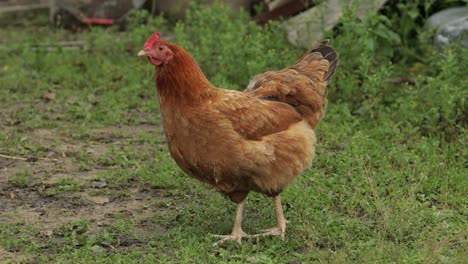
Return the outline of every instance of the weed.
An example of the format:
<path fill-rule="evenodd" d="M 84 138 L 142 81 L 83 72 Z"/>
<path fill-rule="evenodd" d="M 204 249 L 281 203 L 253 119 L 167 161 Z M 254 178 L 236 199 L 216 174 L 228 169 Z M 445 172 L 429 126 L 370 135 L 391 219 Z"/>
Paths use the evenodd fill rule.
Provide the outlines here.
<path fill-rule="evenodd" d="M 32 175 L 30 170 L 22 170 L 17 172 L 16 172 L 15 176 L 9 178 L 8 181 L 12 184 L 22 187 L 27 186 L 31 179 Z"/>
<path fill-rule="evenodd" d="M 73 178 L 61 178 L 49 188 L 46 190 L 46 194 L 50 196 L 58 195 L 59 194 L 69 192 L 77 192 L 81 191 L 83 187 L 83 183 Z"/>

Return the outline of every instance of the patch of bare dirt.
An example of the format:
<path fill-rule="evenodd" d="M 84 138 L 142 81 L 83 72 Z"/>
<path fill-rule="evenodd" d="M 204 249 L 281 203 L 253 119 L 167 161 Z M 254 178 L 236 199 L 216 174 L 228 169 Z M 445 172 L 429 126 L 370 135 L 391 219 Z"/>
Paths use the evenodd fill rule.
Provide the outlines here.
<path fill-rule="evenodd" d="M 41 194 L 38 190 L 32 189 L 20 189 L 16 188 L 8 190 L 16 193 L 14 199 L 10 197 L 3 197 L 0 209 L 2 213 L 0 216 L 0 222 L 5 223 L 22 223 L 40 228 L 42 230 L 53 230 L 68 222 L 85 218 L 93 222 L 100 223 L 101 226 L 109 225 L 115 220 L 109 216 L 119 213 L 123 213 L 130 216 L 137 222 L 143 219 L 150 217 L 153 212 L 149 208 L 156 197 L 161 196 L 163 191 L 159 190 L 150 190 L 143 188 L 136 188 L 129 191 L 133 194 L 125 198 L 118 198 L 110 196 L 90 196 L 86 191 L 68 194 L 62 194 L 55 196 L 49 196 Z"/>
<path fill-rule="evenodd" d="M 137 236 L 148 237 L 149 234 L 156 236 L 166 231 L 166 227 L 152 223 L 150 219 L 162 209 L 153 207 L 155 200 L 164 196 L 165 191 L 142 185 L 138 185 L 125 190 L 125 195 L 114 194 L 112 189 L 96 194 L 95 191 L 107 188 L 106 184 L 94 184 L 97 174 L 112 169 L 96 165 L 84 171 L 74 157 L 77 153 L 85 153 L 95 158 L 104 157 L 112 145 L 119 144 L 119 140 L 123 140 L 140 133 L 161 133 L 161 129 L 150 125 L 109 127 L 91 130 L 94 135 L 93 140 L 80 141 L 63 135 L 55 129 L 37 129 L 22 135 L 34 144 L 45 147 L 49 152 L 47 160 L 40 159 L 35 162 L 0 157 L 0 223 L 7 224 L 24 224 L 40 230 L 42 235 L 56 239 L 64 239 L 56 236 L 56 230 L 65 224 L 76 220 L 85 219 L 91 222 L 88 233 L 96 233 L 113 224 L 116 220 L 113 216 L 117 214 L 123 214 L 133 221 L 135 227 L 134 232 Z M 79 191 L 67 192 L 51 195 L 46 192 L 63 178 L 72 179 L 83 187 Z M 30 178 L 23 184 L 19 184 L 13 180 L 21 171 L 30 171 Z M 8 252 L 5 248 L 0 248 L 0 255 L 11 259 L 15 257 L 16 252 Z M 129 241 L 124 240 L 120 245 L 125 246 L 144 242 L 134 239 Z"/>

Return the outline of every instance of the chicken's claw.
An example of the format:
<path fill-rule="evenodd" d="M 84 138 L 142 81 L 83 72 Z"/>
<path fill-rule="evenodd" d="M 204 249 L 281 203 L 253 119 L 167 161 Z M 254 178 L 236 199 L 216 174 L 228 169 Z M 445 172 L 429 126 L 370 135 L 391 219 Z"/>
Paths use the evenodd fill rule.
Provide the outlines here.
<path fill-rule="evenodd" d="M 284 222 L 275 227 L 267 229 L 262 230 L 261 233 L 250 236 L 253 237 L 270 236 L 268 235 L 276 236 L 280 236 L 283 241 L 286 233 L 286 226 L 289 222 L 288 220 L 284 219 Z"/>
<path fill-rule="evenodd" d="M 237 232 L 234 232 L 229 235 L 214 235 L 212 236 L 220 238 L 222 239 L 215 243 L 214 242 L 213 246 L 217 246 L 223 243 L 228 240 L 233 240 L 240 244 L 241 244 L 241 239 L 244 237 L 250 237 L 250 236 L 241 230 L 237 230 Z"/>

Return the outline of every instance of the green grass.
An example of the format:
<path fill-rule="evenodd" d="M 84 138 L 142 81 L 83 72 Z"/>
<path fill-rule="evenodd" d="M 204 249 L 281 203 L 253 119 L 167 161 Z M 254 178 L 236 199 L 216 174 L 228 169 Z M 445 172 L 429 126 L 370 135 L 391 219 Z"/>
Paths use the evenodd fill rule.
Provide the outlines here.
<path fill-rule="evenodd" d="M 386 8 L 384 12 L 359 19 L 351 12 L 346 12 L 339 27 L 327 34 L 340 56 L 340 63 L 329 89 L 329 101 L 325 117 L 317 129 L 317 156 L 312 167 L 282 194 L 285 216 L 290 222 L 285 240 L 270 237 L 245 239 L 241 246 L 231 242 L 214 248 L 212 234 L 228 234 L 234 219 L 234 205 L 219 194 L 183 174 L 169 156 L 161 126 L 154 82 L 154 68 L 136 54 L 151 33 L 159 30 L 190 51 L 215 85 L 242 90 L 254 74 L 288 65 L 305 52 L 288 44 L 285 33 L 277 22 L 262 28 L 255 26 L 244 13 L 232 13 L 229 8 L 218 5 L 207 8 L 193 5 L 184 21 L 176 24 L 138 12 L 133 15 L 125 32 L 112 28 L 95 28 L 75 34 L 61 30 L 52 31 L 46 26 L 47 14 L 36 13 L 0 30 L 0 154 L 29 158 L 43 158 L 34 163 L 0 158 L 0 205 L 3 210 L 0 223 L 0 261 L 7 263 L 28 262 L 79 263 L 329 263 L 463 263 L 468 249 L 467 198 L 468 189 L 467 148 L 467 49 L 456 47 L 441 52 L 432 48 L 430 36 L 422 29 L 427 13 L 417 12 L 417 23 L 406 18 L 399 20 L 396 9 Z M 275 221 L 271 199 L 252 192 L 248 197 L 243 228 L 249 234 L 272 226 Z M 60 40 L 82 40 L 86 44 L 82 48 L 70 50 L 42 45 Z M 417 1 L 431 10 L 451 3 Z M 415 85 L 394 83 L 398 77 L 414 77 Z M 418 5 L 402 3 L 397 9 L 418 10 Z M 56 95 L 54 100 L 45 100 L 42 96 L 50 91 Z"/>
<path fill-rule="evenodd" d="M 46 194 L 51 196 L 66 192 L 77 192 L 81 190 L 83 186 L 82 187 L 83 184 L 72 178 L 61 178 L 48 189 L 47 188 Z"/>
<path fill-rule="evenodd" d="M 18 171 L 15 175 L 15 176 L 9 178 L 8 181 L 10 183 L 14 185 L 21 186 L 27 186 L 32 176 L 30 171 L 28 170 L 21 170 L 23 171 Z"/>

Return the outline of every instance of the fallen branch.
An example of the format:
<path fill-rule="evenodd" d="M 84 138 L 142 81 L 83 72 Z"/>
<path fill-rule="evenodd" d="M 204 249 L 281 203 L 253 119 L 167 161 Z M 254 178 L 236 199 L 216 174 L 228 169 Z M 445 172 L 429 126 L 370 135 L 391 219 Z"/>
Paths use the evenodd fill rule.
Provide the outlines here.
<path fill-rule="evenodd" d="M 17 157 L 8 155 L 0 154 L 0 158 L 12 159 L 25 161 L 30 162 L 35 162 L 39 160 L 50 161 L 58 161 L 58 159 L 43 157 L 44 158 L 31 157 L 27 158 L 21 157 Z"/>

